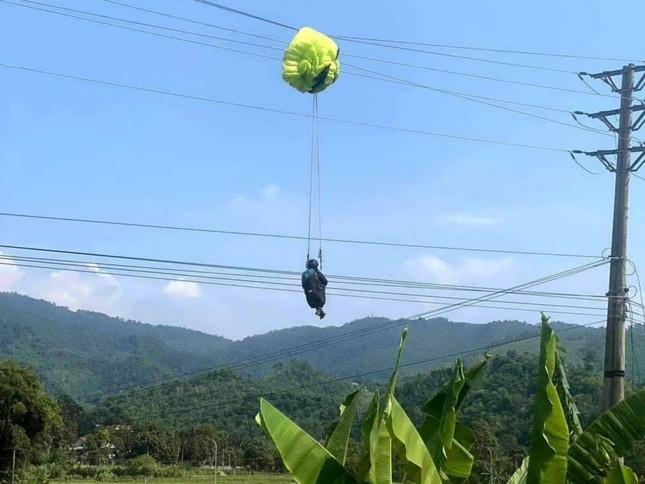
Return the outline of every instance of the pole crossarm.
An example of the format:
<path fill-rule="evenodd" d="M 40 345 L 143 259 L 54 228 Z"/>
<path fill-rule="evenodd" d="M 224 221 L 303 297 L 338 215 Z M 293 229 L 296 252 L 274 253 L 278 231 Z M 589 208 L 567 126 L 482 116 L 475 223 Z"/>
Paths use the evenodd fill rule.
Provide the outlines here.
<path fill-rule="evenodd" d="M 612 116 L 616 116 L 621 113 L 621 109 L 613 109 L 615 110 L 602 111 L 594 113 L 588 113 L 580 111 L 575 111 L 574 115 L 584 115 L 592 119 L 597 119 L 601 121 L 613 132 L 618 132 L 619 128 L 609 119 Z M 641 100 L 641 104 L 631 108 L 632 113 L 639 112 L 641 113 L 639 115 L 629 128 L 633 131 L 638 131 L 645 123 L 645 104 Z"/>
<path fill-rule="evenodd" d="M 632 69 L 632 73 L 645 72 L 645 65 L 638 66 L 630 65 L 618 70 L 608 71 L 592 74 L 585 72 L 580 72 L 579 76 L 587 76 L 592 78 L 601 80 L 611 87 L 613 92 L 617 93 L 621 93 L 621 87 L 620 89 L 614 80 L 614 76 L 623 76 L 627 69 Z M 629 88 L 631 92 L 636 92 L 642 90 L 645 86 L 645 74 L 643 74 L 638 81 Z"/>
<path fill-rule="evenodd" d="M 616 156 L 620 154 L 622 150 L 615 149 L 613 150 L 603 150 L 591 151 L 573 150 L 572 154 L 581 154 L 598 158 L 609 171 L 614 172 L 616 171 L 616 165 L 607 158 L 610 156 Z M 639 155 L 633 163 L 629 167 L 629 171 L 637 171 L 645 162 L 645 146 L 642 145 L 637 147 L 630 147 L 627 151 L 631 153 L 639 153 Z"/>
<path fill-rule="evenodd" d="M 635 172 L 639 170 L 645 163 L 645 149 L 644 151 L 640 153 L 640 154 L 632 164 L 631 163 L 630 170 L 631 172 Z"/>

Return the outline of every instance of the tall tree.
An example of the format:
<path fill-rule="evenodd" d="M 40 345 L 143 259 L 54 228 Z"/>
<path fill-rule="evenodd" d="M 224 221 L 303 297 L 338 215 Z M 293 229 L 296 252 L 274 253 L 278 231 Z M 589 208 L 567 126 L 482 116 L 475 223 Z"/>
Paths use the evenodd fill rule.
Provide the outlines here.
<path fill-rule="evenodd" d="M 7 468 L 11 466 L 11 456 L 13 449 L 17 450 L 21 457 L 31 460 L 43 455 L 47 455 L 51 447 L 55 432 L 62 424 L 58 406 L 55 402 L 45 391 L 43 386 L 34 372 L 30 369 L 21 366 L 10 360 L 0 362 L 0 466 Z"/>

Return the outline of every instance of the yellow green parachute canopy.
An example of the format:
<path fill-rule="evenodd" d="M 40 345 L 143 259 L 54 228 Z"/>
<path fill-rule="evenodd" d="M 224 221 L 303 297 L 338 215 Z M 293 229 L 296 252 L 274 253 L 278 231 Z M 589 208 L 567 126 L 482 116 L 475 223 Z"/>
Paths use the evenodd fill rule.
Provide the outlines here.
<path fill-rule="evenodd" d="M 334 83 L 340 72 L 339 49 L 336 43 L 329 37 L 309 27 L 302 27 L 294 37 L 284 53 L 283 60 L 283 79 L 290 85 L 299 91 L 305 93 L 319 93 Z"/>

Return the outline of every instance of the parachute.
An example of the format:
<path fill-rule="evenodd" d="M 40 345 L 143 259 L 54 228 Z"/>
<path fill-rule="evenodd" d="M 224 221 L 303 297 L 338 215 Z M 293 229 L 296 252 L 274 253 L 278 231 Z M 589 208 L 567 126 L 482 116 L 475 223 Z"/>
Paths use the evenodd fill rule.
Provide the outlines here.
<path fill-rule="evenodd" d="M 291 86 L 301 92 L 315 94 L 321 92 L 334 83 L 338 77 L 340 72 L 339 49 L 336 43 L 329 37 L 309 27 L 304 27 L 299 30 L 290 43 L 284 53 L 282 79 Z"/>

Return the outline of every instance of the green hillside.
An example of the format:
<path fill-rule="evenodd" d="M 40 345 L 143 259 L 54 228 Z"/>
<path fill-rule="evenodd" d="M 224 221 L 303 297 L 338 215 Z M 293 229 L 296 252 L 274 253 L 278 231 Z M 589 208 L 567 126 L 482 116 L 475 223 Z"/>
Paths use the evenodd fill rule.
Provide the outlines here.
<path fill-rule="evenodd" d="M 139 323 L 85 311 L 72 311 L 50 303 L 15 294 L 0 293 L 0 358 L 11 358 L 34 367 L 50 392 L 57 394 L 65 393 L 81 400 L 95 399 L 115 391 L 225 365 L 246 377 L 261 378 L 270 374 L 274 364 L 295 358 L 307 360 L 315 367 L 337 376 L 367 373 L 361 380 L 379 381 L 385 374 L 377 371 L 391 366 L 402 326 L 409 325 L 411 337 L 402 363 L 422 363 L 403 368 L 402 373 L 408 375 L 448 364 L 456 354 L 477 350 L 464 356 L 465 360 L 487 348 L 503 344 L 499 349 L 536 352 L 533 336 L 537 335 L 536 326 L 518 321 L 498 321 L 485 324 L 459 323 L 440 318 L 430 320 L 394 321 L 383 318 L 367 318 L 336 327 L 295 327 L 235 341 L 182 328 Z M 604 346 L 604 329 L 572 327 L 562 323 L 555 323 L 572 363 L 580 363 L 590 358 L 600 362 Z M 639 326 L 633 333 L 633 344 L 636 351 L 632 351 L 632 333 L 628 334 L 628 376 L 633 379 L 639 378 L 631 357 L 638 356 L 638 368 L 645 370 L 645 331 Z M 519 339 L 524 341 L 510 344 L 505 343 Z M 232 364 L 243 361 L 243 366 Z"/>

